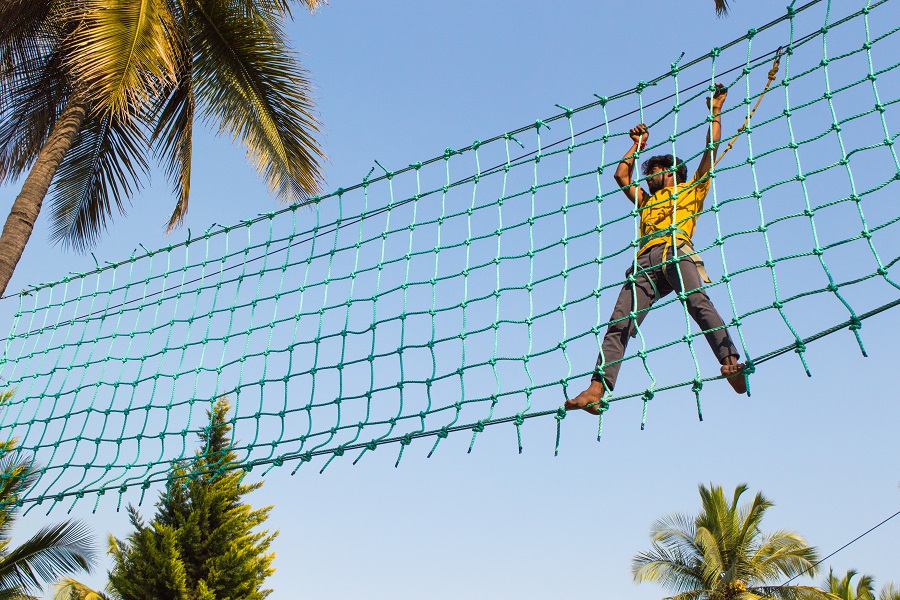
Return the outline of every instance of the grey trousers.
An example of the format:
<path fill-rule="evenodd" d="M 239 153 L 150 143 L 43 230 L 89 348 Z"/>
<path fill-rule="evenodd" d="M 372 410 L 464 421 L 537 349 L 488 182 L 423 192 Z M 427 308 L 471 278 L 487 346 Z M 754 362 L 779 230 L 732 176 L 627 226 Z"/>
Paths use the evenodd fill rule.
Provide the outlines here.
<path fill-rule="evenodd" d="M 634 284 L 627 280 L 620 292 L 605 335 L 592 379 L 603 382 L 606 390 L 613 390 L 629 338 L 636 334 L 637 328 L 647 314 L 646 310 L 657 300 L 674 291 L 681 291 L 682 281 L 686 290 L 697 290 L 687 296 L 685 302 L 688 313 L 702 330 L 716 358 L 722 363 L 729 356 L 738 354 L 721 317 L 704 291 L 700 289 L 702 282 L 697 267 L 689 257 L 683 257 L 680 261 L 662 265 L 664 261 L 672 258 L 673 254 L 671 245 L 658 244 L 638 257 L 639 273 Z M 634 271 L 633 265 L 626 273 L 626 280 Z M 633 309 L 636 314 L 636 319 L 627 318 Z M 667 246 L 666 259 L 661 255 Z M 679 256 L 689 249 L 680 249 Z"/>

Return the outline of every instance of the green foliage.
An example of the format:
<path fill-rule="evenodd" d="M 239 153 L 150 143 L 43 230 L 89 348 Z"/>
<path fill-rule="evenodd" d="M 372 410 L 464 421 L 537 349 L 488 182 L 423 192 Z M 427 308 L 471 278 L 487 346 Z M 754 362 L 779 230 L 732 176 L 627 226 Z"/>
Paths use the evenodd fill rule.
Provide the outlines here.
<path fill-rule="evenodd" d="M 891 582 L 882 587 L 877 600 L 900 600 L 900 590 Z"/>
<path fill-rule="evenodd" d="M 157 514 L 150 523 L 145 524 L 136 509 L 129 507 L 129 516 L 135 530 L 125 541 L 111 538 L 110 549 L 115 565 L 109 577 L 111 589 L 124 600 L 167 598 L 177 600 L 258 600 L 266 597 L 272 591 L 263 589 L 264 579 L 273 573 L 272 561 L 275 555 L 268 550 L 277 532 L 256 531 L 266 520 L 272 507 L 256 509 L 241 501 L 244 495 L 260 487 L 263 483 L 243 484 L 243 470 L 232 468 L 238 458 L 229 450 L 231 426 L 226 422 L 230 404 L 226 398 L 219 398 L 210 414 L 210 425 L 201 436 L 201 449 L 193 461 L 175 464 L 166 489 L 156 504 Z"/>
<path fill-rule="evenodd" d="M 827 578 L 822 585 L 822 589 L 842 600 L 875 600 L 874 587 L 874 578 L 869 575 L 862 575 L 857 579 L 855 587 L 851 580 L 857 575 L 857 571 L 850 569 L 842 579 L 838 579 L 834 574 L 832 570 L 830 570 Z"/>
<path fill-rule="evenodd" d="M 163 166 L 178 198 L 169 221 L 169 229 L 181 223 L 187 210 L 190 185 L 193 123 L 201 118 L 246 147 L 249 160 L 281 200 L 301 203 L 320 190 L 322 151 L 314 137 L 318 131 L 310 82 L 282 29 L 290 10 L 285 0 L 143 0 L 137 3 L 123 0 L 5 0 L 0 7 L 0 185 L 27 174 L 48 142 L 59 143 L 56 125 L 67 106 L 86 105 L 88 114 L 56 171 L 38 175 L 51 189 L 52 239 L 82 251 L 94 243 L 106 228 L 115 210 L 121 213 L 149 173 L 152 157 Z M 303 0 L 311 11 L 321 4 L 320 0 Z"/>
<path fill-rule="evenodd" d="M 854 584 L 852 580 L 859 574 L 855 569 L 849 569 L 843 578 L 839 578 L 830 570 L 827 578 L 823 581 L 822 589 L 830 594 L 833 600 L 876 600 L 875 589 L 875 580 L 873 576 L 865 574 L 861 574 Z M 893 583 L 888 583 L 881 590 L 877 596 L 878 600 L 900 600 L 900 590 L 896 590 Z"/>
<path fill-rule="evenodd" d="M 113 597 L 103 592 L 96 591 L 82 583 L 70 578 L 63 578 L 55 587 L 54 600 L 113 600 Z"/>
<path fill-rule="evenodd" d="M 808 545 L 799 534 L 784 529 L 765 535 L 761 529 L 762 517 L 773 504 L 758 492 L 750 503 L 739 504 L 740 498 L 747 489 L 746 485 L 737 486 L 731 499 L 727 499 L 721 486 L 699 486 L 702 503 L 701 512 L 695 517 L 674 513 L 655 522 L 651 530 L 652 549 L 634 556 L 632 568 L 636 582 L 654 581 L 673 591 L 672 598 L 680 600 L 749 600 L 758 598 L 791 600 L 803 598 L 811 600 L 831 598 L 824 592 L 812 586 L 779 585 L 780 581 L 806 573 L 814 573 L 817 551 Z"/>
<path fill-rule="evenodd" d="M 36 481 L 38 472 L 31 461 L 18 453 L 16 439 L 0 443 L 0 600 L 26 598 L 42 591 L 43 584 L 52 582 L 67 574 L 90 571 L 94 561 L 95 552 L 90 541 L 90 533 L 84 524 L 76 521 L 66 521 L 45 526 L 29 539 L 17 547 L 12 545 L 11 535 L 20 510 L 18 503 Z M 12 390 L 0 392 L 0 406 L 12 396 Z"/>

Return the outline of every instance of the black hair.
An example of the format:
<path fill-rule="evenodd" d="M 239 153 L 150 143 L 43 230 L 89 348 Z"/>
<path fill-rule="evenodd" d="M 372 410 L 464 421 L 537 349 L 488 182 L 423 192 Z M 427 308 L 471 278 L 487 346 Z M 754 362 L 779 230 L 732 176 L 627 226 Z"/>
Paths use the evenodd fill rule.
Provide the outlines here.
<path fill-rule="evenodd" d="M 685 162 L 670 154 L 653 156 L 642 164 L 642 172 L 644 176 L 648 176 L 653 169 L 659 167 L 666 171 L 671 171 L 673 164 L 676 165 L 674 172 L 676 183 L 685 183 L 687 180 L 687 166 Z"/>

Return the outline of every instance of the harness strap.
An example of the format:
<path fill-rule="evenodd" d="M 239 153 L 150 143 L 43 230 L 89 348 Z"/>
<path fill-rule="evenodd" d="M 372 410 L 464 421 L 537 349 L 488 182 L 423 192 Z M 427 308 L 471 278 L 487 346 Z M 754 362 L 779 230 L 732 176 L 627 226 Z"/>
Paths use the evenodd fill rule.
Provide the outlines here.
<path fill-rule="evenodd" d="M 682 254 L 686 255 L 688 259 L 692 261 L 695 265 L 701 278 L 704 283 L 712 283 L 705 268 L 704 262 L 698 252 L 694 251 L 692 244 L 687 241 L 683 241 L 676 247 L 679 249 L 687 249 Z"/>
<path fill-rule="evenodd" d="M 680 239 L 672 256 L 677 258 L 679 249 L 686 250 L 680 254 L 693 262 L 703 282 L 707 284 L 711 282 L 702 259 L 698 253 L 694 251 L 692 244 L 689 239 Z M 639 241 L 645 242 L 650 240 L 668 235 L 673 232 L 682 234 L 687 238 L 687 233 L 683 230 L 675 227 L 673 230 L 665 231 L 659 231 L 640 237 Z M 653 290 L 653 300 L 651 304 L 660 299 L 659 290 L 652 277 L 645 273 L 644 276 L 649 283 Z M 671 240 L 667 240 L 662 249 L 662 256 L 664 261 L 672 244 Z M 637 330 L 632 320 L 632 328 L 630 332 L 630 337 L 635 338 L 637 335 Z M 636 271 L 638 267 L 636 262 L 634 267 Z M 663 276 L 665 276 L 665 272 L 663 267 Z"/>

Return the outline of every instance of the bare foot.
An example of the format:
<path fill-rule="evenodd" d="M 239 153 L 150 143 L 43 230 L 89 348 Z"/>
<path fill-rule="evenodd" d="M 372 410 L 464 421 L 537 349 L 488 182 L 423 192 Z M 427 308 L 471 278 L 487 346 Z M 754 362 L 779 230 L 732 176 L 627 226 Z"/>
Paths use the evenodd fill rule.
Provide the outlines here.
<path fill-rule="evenodd" d="M 582 409 L 592 414 L 599 415 L 601 412 L 599 404 L 605 392 L 605 388 L 601 382 L 592 379 L 590 386 L 573 398 L 566 401 L 564 406 L 566 410 Z"/>
<path fill-rule="evenodd" d="M 745 378 L 743 373 L 744 363 L 737 363 L 737 356 L 733 355 L 727 357 L 721 367 L 721 373 L 732 387 L 737 394 L 745 394 L 747 390 Z"/>

